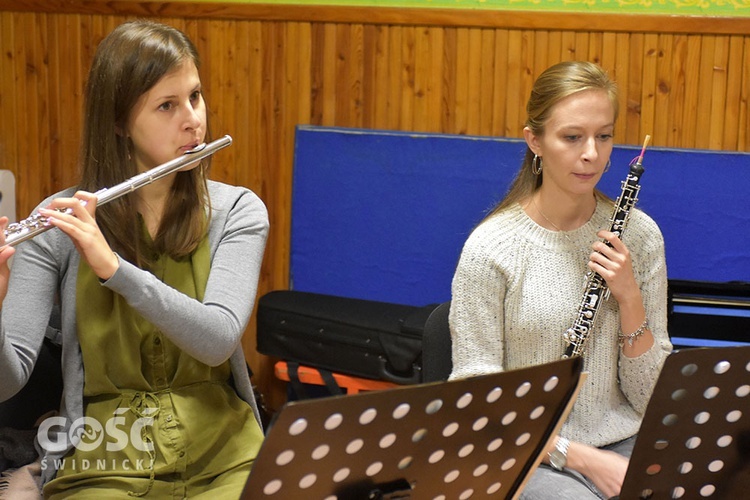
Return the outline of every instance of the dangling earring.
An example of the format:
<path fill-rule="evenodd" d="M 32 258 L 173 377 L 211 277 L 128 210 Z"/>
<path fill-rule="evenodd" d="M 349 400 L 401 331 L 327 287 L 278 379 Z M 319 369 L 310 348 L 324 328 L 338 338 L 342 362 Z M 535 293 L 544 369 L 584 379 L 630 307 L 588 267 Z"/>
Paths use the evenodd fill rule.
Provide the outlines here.
<path fill-rule="evenodd" d="M 543 159 L 535 154 L 532 160 L 531 165 L 531 169 L 533 174 L 538 176 L 542 173 L 543 165 Z"/>
<path fill-rule="evenodd" d="M 605 167 L 604 172 L 606 172 L 610 169 L 611 165 L 611 158 L 607 163 Z"/>

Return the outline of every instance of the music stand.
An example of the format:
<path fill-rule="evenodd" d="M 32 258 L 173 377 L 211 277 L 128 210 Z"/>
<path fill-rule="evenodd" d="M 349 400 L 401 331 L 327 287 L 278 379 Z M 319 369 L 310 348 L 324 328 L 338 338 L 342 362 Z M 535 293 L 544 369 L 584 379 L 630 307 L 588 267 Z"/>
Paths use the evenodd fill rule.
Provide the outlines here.
<path fill-rule="evenodd" d="M 689 349 L 673 353 L 667 358 L 644 416 L 620 495 L 621 499 L 675 499 L 718 498 L 723 499 L 746 498 L 750 491 L 750 347 L 703 348 Z"/>
<path fill-rule="evenodd" d="M 303 498 L 319 500 L 416 499 L 513 498 L 539 463 L 549 440 L 556 435 L 580 389 L 582 358 L 574 357 L 539 366 L 460 380 L 399 387 L 394 389 L 287 403 L 276 416 L 253 466 L 241 498 L 253 500 Z"/>

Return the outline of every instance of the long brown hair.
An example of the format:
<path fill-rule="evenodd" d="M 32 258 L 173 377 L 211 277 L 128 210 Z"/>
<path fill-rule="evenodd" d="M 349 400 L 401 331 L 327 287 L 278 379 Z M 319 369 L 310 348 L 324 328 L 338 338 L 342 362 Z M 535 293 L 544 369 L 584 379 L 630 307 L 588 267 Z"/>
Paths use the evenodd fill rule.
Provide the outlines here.
<path fill-rule="evenodd" d="M 526 126 L 537 136 L 543 135 L 554 105 L 570 95 L 587 90 L 602 90 L 606 91 L 614 109 L 615 120 L 619 111 L 616 85 L 601 67 L 593 63 L 584 61 L 565 61 L 549 67 L 536 79 L 527 104 L 527 115 Z M 501 202 L 488 214 L 488 218 L 522 200 L 541 187 L 543 172 L 537 175 L 532 172 L 531 164 L 535 154 L 527 146 L 521 167 L 507 194 Z M 600 191 L 594 190 L 597 197 L 606 198 Z"/>
<path fill-rule="evenodd" d="M 79 188 L 93 192 L 103 187 L 111 187 L 137 174 L 137 167 L 130 157 L 130 139 L 121 133 L 136 102 L 164 76 L 186 62 L 193 62 L 198 69 L 201 64 L 196 48 L 184 33 L 174 28 L 151 21 L 139 20 L 121 24 L 99 44 L 90 70 L 86 87 L 83 135 L 81 150 L 81 180 Z M 175 259 L 185 258 L 195 249 L 205 234 L 210 208 L 207 192 L 206 175 L 211 160 L 204 160 L 203 164 L 189 171 L 177 173 L 161 224 L 150 248 L 146 249 L 139 218 L 132 195 L 125 195 L 97 208 L 97 222 L 112 248 L 127 260 L 145 268 L 156 255 L 166 254 Z"/>

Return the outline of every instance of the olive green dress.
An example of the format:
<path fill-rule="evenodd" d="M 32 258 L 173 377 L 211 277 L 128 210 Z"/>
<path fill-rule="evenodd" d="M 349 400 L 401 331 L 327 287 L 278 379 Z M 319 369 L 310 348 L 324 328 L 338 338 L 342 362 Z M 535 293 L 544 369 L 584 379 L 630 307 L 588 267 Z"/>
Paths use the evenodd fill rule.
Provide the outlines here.
<path fill-rule="evenodd" d="M 97 277 L 85 263 L 80 262 L 77 286 L 77 311 L 78 335 L 84 362 L 85 377 L 84 396 L 86 427 L 80 443 L 59 464 L 57 476 L 44 487 L 45 498 L 101 499 L 142 497 L 160 499 L 209 497 L 213 499 L 238 498 L 263 439 L 263 434 L 250 406 L 240 398 L 230 384 L 231 372 L 229 362 L 211 367 L 182 352 L 166 336 L 127 305 L 124 299 L 101 285 Z M 198 301 L 202 300 L 210 269 L 209 246 L 206 238 L 190 259 L 180 262 L 163 256 L 153 267 L 152 272 L 167 284 Z"/>

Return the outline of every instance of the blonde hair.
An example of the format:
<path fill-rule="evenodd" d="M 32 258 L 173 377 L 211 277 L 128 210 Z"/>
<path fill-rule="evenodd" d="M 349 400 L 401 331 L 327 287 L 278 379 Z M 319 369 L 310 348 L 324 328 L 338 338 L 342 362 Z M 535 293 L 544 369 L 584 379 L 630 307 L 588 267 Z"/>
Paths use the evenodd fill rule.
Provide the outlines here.
<path fill-rule="evenodd" d="M 602 90 L 606 92 L 613 106 L 615 120 L 619 111 L 616 85 L 601 67 L 593 63 L 584 61 L 565 61 L 549 67 L 536 79 L 526 106 L 527 114 L 526 126 L 537 136 L 543 135 L 554 106 L 563 99 L 576 93 L 588 90 Z M 541 186 L 543 173 L 538 175 L 534 174 L 531 167 L 534 154 L 527 146 L 521 167 L 507 194 L 501 202 L 491 210 L 487 218 L 517 203 L 534 192 Z M 599 198 L 605 196 L 598 191 L 594 191 Z"/>

